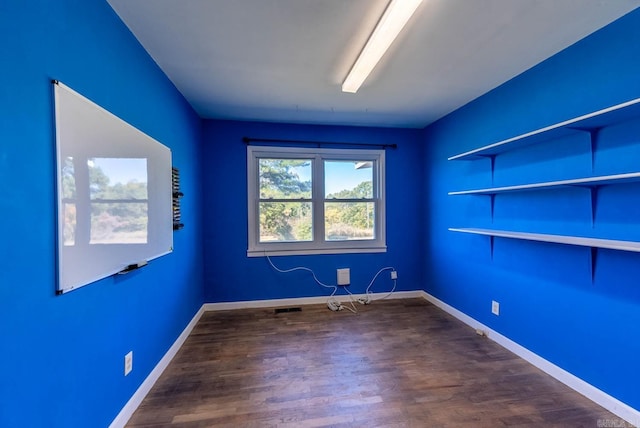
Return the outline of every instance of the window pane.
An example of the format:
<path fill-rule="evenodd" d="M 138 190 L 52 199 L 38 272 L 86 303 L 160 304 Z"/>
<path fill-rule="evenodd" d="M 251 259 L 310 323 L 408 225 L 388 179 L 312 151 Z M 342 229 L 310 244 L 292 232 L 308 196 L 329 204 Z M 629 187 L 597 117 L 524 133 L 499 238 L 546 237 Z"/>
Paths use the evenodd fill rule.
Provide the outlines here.
<path fill-rule="evenodd" d="M 325 199 L 359 199 L 364 198 L 369 199 L 373 198 L 373 161 L 362 161 L 353 160 L 349 161 L 324 161 L 325 175 Z"/>
<path fill-rule="evenodd" d="M 374 233 L 375 227 L 375 203 L 371 202 L 325 202 L 325 240 L 330 241 L 375 239 Z"/>
<path fill-rule="evenodd" d="M 312 226 L 312 203 L 308 202 L 259 202 L 259 213 L 260 223 L 259 228 L 260 242 L 285 242 L 312 241 L 313 237 Z"/>
<path fill-rule="evenodd" d="M 311 160 L 307 159 L 267 159 L 263 158 L 259 160 L 259 167 L 260 199 L 310 199 L 312 194 L 312 173 Z"/>
<path fill-rule="evenodd" d="M 124 203 L 91 203 L 91 219 L 90 244 L 134 244 L 139 243 L 143 244 L 147 243 L 147 222 L 148 224 L 147 203 L 146 202 Z"/>

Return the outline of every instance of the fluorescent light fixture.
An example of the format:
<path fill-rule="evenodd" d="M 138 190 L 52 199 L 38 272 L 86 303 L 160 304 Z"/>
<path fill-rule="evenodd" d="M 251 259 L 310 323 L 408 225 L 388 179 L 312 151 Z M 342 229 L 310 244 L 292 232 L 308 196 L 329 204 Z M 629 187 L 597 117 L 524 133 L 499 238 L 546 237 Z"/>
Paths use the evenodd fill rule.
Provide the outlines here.
<path fill-rule="evenodd" d="M 408 21 L 423 0 L 391 0 L 381 18 L 346 78 L 342 85 L 342 92 L 355 93 L 360 87 Z"/>

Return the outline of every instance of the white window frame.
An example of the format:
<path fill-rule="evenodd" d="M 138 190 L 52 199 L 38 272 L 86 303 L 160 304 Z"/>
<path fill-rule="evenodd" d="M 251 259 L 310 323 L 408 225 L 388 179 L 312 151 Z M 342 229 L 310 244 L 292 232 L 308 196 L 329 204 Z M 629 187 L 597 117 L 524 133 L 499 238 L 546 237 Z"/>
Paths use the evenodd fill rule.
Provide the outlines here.
<path fill-rule="evenodd" d="M 247 146 L 248 204 L 248 257 L 259 257 L 267 255 L 300 255 L 386 252 L 385 189 L 385 150 L 303 148 L 264 146 Z M 312 170 L 313 234 L 313 240 L 304 242 L 259 242 L 259 162 L 260 158 L 283 159 L 311 159 L 313 163 Z M 366 239 L 335 241 L 327 241 L 324 237 L 324 220 L 325 186 L 323 162 L 334 160 L 372 161 L 373 199 L 375 211 L 374 239 Z"/>

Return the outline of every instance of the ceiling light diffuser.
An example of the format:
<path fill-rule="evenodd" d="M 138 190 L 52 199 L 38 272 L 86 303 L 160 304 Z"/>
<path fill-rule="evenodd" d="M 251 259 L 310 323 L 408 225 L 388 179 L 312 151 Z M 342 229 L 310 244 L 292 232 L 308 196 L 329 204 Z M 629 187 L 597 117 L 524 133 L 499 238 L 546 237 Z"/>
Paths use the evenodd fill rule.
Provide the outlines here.
<path fill-rule="evenodd" d="M 391 0 L 384 13 L 343 83 L 342 88 L 342 92 L 356 93 L 360 87 L 400 32 L 406 24 L 423 0 Z"/>

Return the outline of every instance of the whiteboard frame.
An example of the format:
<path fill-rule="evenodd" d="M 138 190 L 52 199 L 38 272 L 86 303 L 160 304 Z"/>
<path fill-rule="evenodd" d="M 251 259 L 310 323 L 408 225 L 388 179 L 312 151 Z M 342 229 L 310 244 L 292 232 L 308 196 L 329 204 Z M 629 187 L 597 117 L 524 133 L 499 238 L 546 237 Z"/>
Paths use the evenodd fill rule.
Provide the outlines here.
<path fill-rule="evenodd" d="M 131 125 L 62 83 L 54 79 L 55 128 L 56 144 L 56 262 L 57 270 L 56 293 L 61 294 L 71 291 L 115 274 L 131 271 L 133 266 L 142 267 L 148 261 L 171 253 L 173 248 L 172 195 L 171 174 L 172 158 L 170 149 Z M 88 242 L 77 242 L 72 246 L 64 246 L 63 164 L 69 154 L 81 159 L 108 157 L 137 158 L 144 157 L 147 161 L 147 201 L 148 205 L 147 244 L 92 244 Z M 90 207 L 90 198 L 83 202 L 76 196 L 77 209 L 83 203 Z M 90 223 L 90 210 L 85 210 L 89 217 L 75 222 L 77 226 L 81 221 Z"/>

